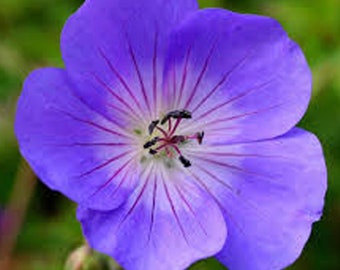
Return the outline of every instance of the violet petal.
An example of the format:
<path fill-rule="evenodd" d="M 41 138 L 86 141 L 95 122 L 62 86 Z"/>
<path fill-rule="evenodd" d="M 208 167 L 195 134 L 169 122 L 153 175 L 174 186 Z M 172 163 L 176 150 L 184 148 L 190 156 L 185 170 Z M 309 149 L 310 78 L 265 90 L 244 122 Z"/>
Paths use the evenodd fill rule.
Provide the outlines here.
<path fill-rule="evenodd" d="M 228 236 L 224 248 L 217 256 L 226 266 L 233 270 L 244 269 L 283 269 L 297 259 L 310 235 L 312 223 L 319 220 L 322 212 L 327 182 L 327 175 L 322 152 L 318 139 L 312 134 L 297 128 L 295 128 L 286 134 L 275 139 L 243 144 L 209 146 L 208 150 L 187 153 L 193 164 L 192 168 L 209 189 L 213 195 L 221 204 L 228 227 Z"/>
<path fill-rule="evenodd" d="M 134 174 L 125 174 L 132 167 L 138 172 L 135 155 L 136 150 L 129 133 L 124 129 L 124 125 L 120 127 L 89 108 L 71 91 L 72 87 L 64 70 L 53 68 L 47 68 L 33 71 L 25 82 L 21 96 L 18 103 L 15 126 L 15 130 L 22 154 L 42 181 L 52 189 L 58 190 L 76 202 L 88 205 L 95 209 L 112 209 L 119 206 L 126 198 L 135 185 L 137 180 Z"/>
<path fill-rule="evenodd" d="M 197 260 L 216 254 L 223 246 L 226 236 L 226 226 L 218 205 L 204 192 L 199 189 L 182 174 L 167 175 L 167 171 L 163 173 L 150 167 L 140 178 L 140 184 L 124 206 L 118 209 L 109 212 L 95 211 L 81 207 L 78 210 L 78 218 L 82 224 L 84 233 L 92 247 L 115 258 L 124 268 L 137 270 L 152 269 L 184 269 Z"/>
<path fill-rule="evenodd" d="M 311 73 L 301 50 L 287 35 L 277 21 L 267 17 L 245 14 L 239 14 L 219 9 L 205 9 L 195 13 L 185 20 L 173 31 L 165 68 L 166 78 L 164 93 L 166 103 L 169 108 L 183 108 L 192 112 L 195 121 L 190 130 L 194 131 L 202 129 L 215 141 L 224 142 L 242 142 L 270 138 L 283 134 L 294 126 L 301 118 L 306 109 L 310 98 L 311 88 Z"/>

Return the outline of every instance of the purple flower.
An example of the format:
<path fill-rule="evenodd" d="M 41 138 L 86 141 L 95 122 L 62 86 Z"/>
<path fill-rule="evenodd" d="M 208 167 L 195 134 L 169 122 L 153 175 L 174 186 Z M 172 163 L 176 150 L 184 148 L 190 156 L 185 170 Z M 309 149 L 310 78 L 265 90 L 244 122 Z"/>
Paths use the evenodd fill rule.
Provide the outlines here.
<path fill-rule="evenodd" d="M 215 255 L 220 261 L 231 269 L 281 269 L 290 264 L 299 256 L 310 234 L 312 223 L 320 218 L 326 186 L 326 170 L 320 144 L 315 136 L 294 126 L 300 120 L 309 102 L 311 90 L 311 74 L 302 52 L 275 20 L 260 16 L 239 14 L 219 9 L 198 10 L 196 0 L 155 0 L 151 1 L 123 0 L 87 0 L 79 10 L 69 18 L 62 33 L 61 46 L 66 69 L 47 68 L 34 71 L 27 79 L 19 101 L 15 127 L 21 151 L 40 178 L 51 188 L 61 192 L 79 204 L 78 218 L 82 224 L 84 233 L 92 247 L 115 258 L 125 269 L 182 269 L 199 259 Z"/>

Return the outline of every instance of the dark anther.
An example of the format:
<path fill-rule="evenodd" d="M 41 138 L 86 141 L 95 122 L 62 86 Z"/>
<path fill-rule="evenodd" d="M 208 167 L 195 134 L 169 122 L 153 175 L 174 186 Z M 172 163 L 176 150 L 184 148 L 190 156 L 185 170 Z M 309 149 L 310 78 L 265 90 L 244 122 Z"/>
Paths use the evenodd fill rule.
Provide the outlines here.
<path fill-rule="evenodd" d="M 185 168 L 186 166 L 186 168 L 191 166 L 191 162 L 183 156 L 181 156 L 183 155 L 179 156 L 179 159 L 181 163 L 182 163 Z"/>
<path fill-rule="evenodd" d="M 197 139 L 199 144 L 203 144 L 202 143 L 204 136 L 204 131 L 200 132 L 198 132 L 197 135 Z"/>
<path fill-rule="evenodd" d="M 191 119 L 192 117 L 192 116 L 191 112 L 190 112 L 186 110 L 181 110 L 180 112 L 180 116 L 178 117 L 185 119 Z"/>
<path fill-rule="evenodd" d="M 174 110 L 176 111 L 172 111 L 167 114 L 167 116 L 175 119 L 182 118 L 186 118 L 184 119 L 191 118 L 191 113 L 189 111 L 183 110 Z"/>
<path fill-rule="evenodd" d="M 180 135 L 176 135 L 172 137 L 170 141 L 172 141 L 170 142 L 176 144 L 185 142 L 186 138 L 185 136 Z"/>
<path fill-rule="evenodd" d="M 149 152 L 149 154 L 153 155 L 157 154 L 157 151 L 153 149 L 150 149 Z"/>
<path fill-rule="evenodd" d="M 159 141 L 159 137 L 154 137 L 153 139 L 147 142 L 143 145 L 144 149 L 145 149 L 149 148 L 153 146 Z"/>
<path fill-rule="evenodd" d="M 192 116 L 191 112 L 188 111 L 183 109 L 184 110 L 175 110 L 170 112 L 165 115 L 161 121 L 161 123 L 162 125 L 167 122 L 170 118 L 178 119 L 179 118 L 186 119 L 190 119 Z"/>
<path fill-rule="evenodd" d="M 170 118 L 170 117 L 167 113 L 166 117 L 165 115 L 161 121 L 161 125 L 162 125 L 167 122 Z"/>
<path fill-rule="evenodd" d="M 152 135 L 153 132 L 157 125 L 158 125 L 159 121 L 160 120 L 155 120 L 151 122 L 148 128 L 149 134 L 150 135 Z"/>

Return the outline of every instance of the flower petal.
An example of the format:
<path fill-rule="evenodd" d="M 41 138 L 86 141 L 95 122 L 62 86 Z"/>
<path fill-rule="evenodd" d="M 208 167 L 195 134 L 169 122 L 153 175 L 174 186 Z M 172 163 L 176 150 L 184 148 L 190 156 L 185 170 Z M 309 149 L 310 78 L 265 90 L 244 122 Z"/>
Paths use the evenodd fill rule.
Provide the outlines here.
<path fill-rule="evenodd" d="M 21 153 L 26 159 L 43 182 L 53 189 L 61 192 L 76 202 L 100 209 L 113 209 L 121 204 L 134 186 L 136 180 L 134 175 L 126 173 L 133 168 L 138 172 L 139 168 L 135 156 L 136 149 L 130 134 L 125 128 L 125 123 L 111 122 L 86 106 L 81 99 L 72 92 L 72 87 L 64 70 L 49 68 L 34 71 L 26 80 L 18 103 L 15 126 L 16 135 L 19 141 Z"/>
<path fill-rule="evenodd" d="M 164 95 L 168 98 L 168 108 L 183 108 L 192 112 L 195 123 L 189 129 L 195 131 L 203 129 L 206 134 L 206 139 L 222 142 L 242 142 L 270 138 L 280 135 L 292 128 L 300 119 L 306 109 L 310 97 L 311 87 L 311 74 L 302 52 L 296 44 L 290 40 L 276 20 L 255 15 L 239 14 L 217 9 L 208 9 L 194 13 L 189 17 L 173 32 L 165 69 Z"/>
<path fill-rule="evenodd" d="M 155 117 L 156 100 L 160 98 L 158 91 L 161 83 L 159 78 L 162 74 L 163 61 L 165 53 L 165 49 L 168 44 L 168 36 L 171 29 L 190 12 L 194 11 L 198 8 L 196 0 L 184 0 L 180 1 L 170 0 L 143 1 L 135 0 L 87 0 L 84 4 L 74 15 L 70 17 L 63 30 L 61 44 L 63 57 L 67 70 L 78 85 L 77 89 L 84 98 L 92 97 L 86 100 L 92 107 L 98 110 L 104 110 L 103 102 L 109 99 L 113 104 L 123 105 L 120 101 L 104 88 L 110 88 L 130 105 L 125 113 L 134 115 L 137 121 L 141 116 Z M 104 111 L 109 116 L 115 112 L 111 110 Z"/>
<path fill-rule="evenodd" d="M 151 269 L 173 269 L 184 269 L 196 260 L 216 254 L 223 246 L 226 236 L 226 226 L 219 208 L 212 199 L 189 181 L 185 181 L 181 175 L 171 172 L 171 176 L 149 167 L 140 178 L 140 184 L 127 203 L 120 208 L 109 212 L 94 211 L 80 207 L 78 211 L 78 218 L 82 224 L 84 234 L 92 247 L 113 257 L 125 268 L 138 270 Z"/>
<path fill-rule="evenodd" d="M 231 269 L 262 269 L 282 269 L 294 261 L 300 254 L 310 234 L 312 223 L 320 218 L 322 211 L 327 182 L 326 169 L 322 152 L 320 145 L 316 137 L 305 131 L 296 128 L 283 136 L 272 140 L 237 145 L 209 146 L 209 150 L 187 154 L 192 160 L 192 170 L 203 179 L 210 191 L 223 208 L 228 228 L 228 237 L 224 247 L 217 257 Z"/>

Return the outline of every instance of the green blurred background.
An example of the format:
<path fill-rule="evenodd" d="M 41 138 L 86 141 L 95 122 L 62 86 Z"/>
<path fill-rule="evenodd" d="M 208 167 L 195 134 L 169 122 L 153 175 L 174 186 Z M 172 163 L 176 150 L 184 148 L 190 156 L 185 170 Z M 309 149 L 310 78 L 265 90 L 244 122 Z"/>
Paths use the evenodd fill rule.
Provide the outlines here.
<path fill-rule="evenodd" d="M 75 205 L 59 194 L 49 191 L 41 182 L 36 182 L 21 160 L 13 130 L 13 122 L 17 97 L 20 93 L 23 81 L 30 71 L 38 67 L 53 66 L 63 66 L 59 49 L 59 34 L 66 19 L 84 1 L 78 0 L 1 0 L 0 7 L 0 206 L 4 207 L 9 204 L 21 214 L 23 220 L 16 223 L 21 225 L 12 254 L 12 264 L 10 269 L 37 270 L 61 270 L 69 253 L 83 243 L 81 231 L 74 214 Z M 317 134 L 323 144 L 329 173 L 329 184 L 324 215 L 321 222 L 314 225 L 313 233 L 300 258 L 290 269 L 325 270 L 340 269 L 340 0 L 333 0 L 200 0 L 201 7 L 222 7 L 245 13 L 256 13 L 273 17 L 279 21 L 294 40 L 298 42 L 304 51 L 312 69 L 314 78 L 313 98 L 307 112 L 299 125 Z M 226 269 L 211 259 L 196 264 L 192 269 Z"/>

